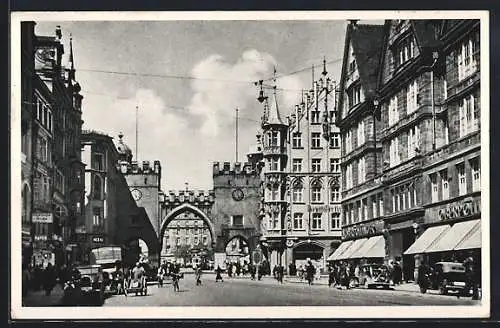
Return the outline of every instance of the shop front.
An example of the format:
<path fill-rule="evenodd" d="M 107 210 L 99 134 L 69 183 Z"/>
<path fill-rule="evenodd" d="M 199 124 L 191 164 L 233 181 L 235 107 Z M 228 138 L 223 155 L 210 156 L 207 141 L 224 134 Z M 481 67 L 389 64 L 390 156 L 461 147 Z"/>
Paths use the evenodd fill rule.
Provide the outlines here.
<path fill-rule="evenodd" d="M 359 264 L 380 263 L 384 261 L 386 244 L 385 238 L 382 234 L 384 230 L 384 221 L 381 219 L 371 221 L 342 228 L 342 239 L 343 241 L 330 257 L 328 259 L 329 262 L 345 261 L 355 265 Z"/>
<path fill-rule="evenodd" d="M 414 220 L 406 220 L 402 222 L 392 223 L 387 223 L 386 228 L 388 232 L 387 251 L 386 263 L 391 261 L 399 263 L 402 269 L 403 281 L 413 281 L 414 279 L 415 261 L 413 256 L 405 253 L 405 251 L 416 241 L 418 230 L 418 223 L 422 218 Z"/>
<path fill-rule="evenodd" d="M 418 237 L 414 243 L 405 251 L 405 255 L 414 256 L 415 262 L 415 277 L 419 265 L 424 261 L 431 265 L 441 261 L 462 262 L 467 258 L 471 256 L 477 268 L 480 268 L 481 258 L 481 225 L 480 196 L 475 197 L 471 196 L 446 204 L 438 206 L 434 206 L 427 209 L 422 228 L 425 229 Z"/>

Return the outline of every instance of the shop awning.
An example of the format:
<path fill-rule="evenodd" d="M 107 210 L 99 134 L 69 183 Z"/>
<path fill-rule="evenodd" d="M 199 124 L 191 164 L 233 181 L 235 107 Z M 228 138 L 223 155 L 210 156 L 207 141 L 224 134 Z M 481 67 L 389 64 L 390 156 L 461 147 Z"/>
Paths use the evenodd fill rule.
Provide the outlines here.
<path fill-rule="evenodd" d="M 439 225 L 441 226 L 436 226 L 428 228 L 403 254 L 415 254 L 422 253 L 437 239 L 447 230 L 451 229 L 450 225 Z"/>
<path fill-rule="evenodd" d="M 334 252 L 328 257 L 327 261 L 334 261 L 345 251 L 346 251 L 353 242 L 351 239 L 350 241 L 342 242 Z"/>
<path fill-rule="evenodd" d="M 455 250 L 459 250 L 474 249 L 481 248 L 481 225 L 479 224 L 475 229 L 474 231 L 473 231 L 461 241 L 459 243 L 454 249 Z"/>
<path fill-rule="evenodd" d="M 351 254 L 350 258 L 385 258 L 385 240 L 383 236 L 375 236 L 369 238 L 361 247 L 352 254 Z"/>
<path fill-rule="evenodd" d="M 449 251 L 453 250 L 476 226 L 480 224 L 480 219 L 476 220 L 473 220 L 456 223 L 449 229 L 445 232 L 428 247 L 425 249 L 425 253 Z"/>
<path fill-rule="evenodd" d="M 338 259 L 341 260 L 350 259 L 352 255 L 353 254 L 369 239 L 367 238 L 362 238 L 364 239 L 359 239 L 355 240 L 352 244 L 344 253 L 340 255 Z"/>

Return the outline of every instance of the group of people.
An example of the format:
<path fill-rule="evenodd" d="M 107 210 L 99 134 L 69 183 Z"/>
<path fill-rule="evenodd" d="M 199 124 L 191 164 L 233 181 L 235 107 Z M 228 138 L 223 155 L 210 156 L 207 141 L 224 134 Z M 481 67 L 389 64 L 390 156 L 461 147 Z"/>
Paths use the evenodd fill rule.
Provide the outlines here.
<path fill-rule="evenodd" d="M 57 284 L 58 278 L 63 285 L 64 281 L 64 278 L 66 270 L 57 268 L 49 262 L 44 268 L 41 264 L 34 266 L 33 270 L 29 270 L 28 264 L 23 264 L 22 278 L 23 282 L 22 286 L 22 290 L 23 296 L 27 295 L 30 290 L 38 291 L 42 289 L 45 291 L 45 295 L 50 296 L 52 291 Z"/>

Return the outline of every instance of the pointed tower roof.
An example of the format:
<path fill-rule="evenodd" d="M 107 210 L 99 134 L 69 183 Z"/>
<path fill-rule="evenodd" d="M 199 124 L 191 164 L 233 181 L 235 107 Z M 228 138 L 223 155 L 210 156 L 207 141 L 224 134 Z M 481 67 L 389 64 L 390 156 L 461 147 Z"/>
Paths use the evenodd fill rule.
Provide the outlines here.
<path fill-rule="evenodd" d="M 274 83 L 273 90 L 273 99 L 266 100 L 265 107 L 264 111 L 266 116 L 266 119 L 263 125 L 280 125 L 287 126 L 287 124 L 282 121 L 280 112 L 279 111 L 278 100 L 276 90 L 277 89 L 276 84 L 276 67 L 274 70 L 274 75 L 273 79 Z"/>
<path fill-rule="evenodd" d="M 70 68 L 73 72 L 75 70 L 74 65 L 73 47 L 72 42 L 72 35 L 70 33 L 69 48 L 70 46 L 69 60 Z"/>

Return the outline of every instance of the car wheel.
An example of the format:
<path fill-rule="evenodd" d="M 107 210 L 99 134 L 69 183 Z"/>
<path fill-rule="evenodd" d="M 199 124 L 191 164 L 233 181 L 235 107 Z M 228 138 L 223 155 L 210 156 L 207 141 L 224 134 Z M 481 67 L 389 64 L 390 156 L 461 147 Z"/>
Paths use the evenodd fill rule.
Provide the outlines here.
<path fill-rule="evenodd" d="M 443 281 L 440 286 L 439 288 L 439 292 L 441 295 L 445 295 L 447 294 L 446 283 L 447 285 L 447 280 L 443 280 Z"/>

